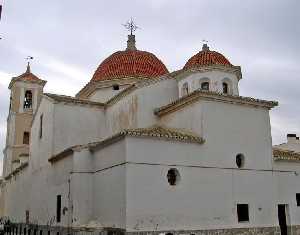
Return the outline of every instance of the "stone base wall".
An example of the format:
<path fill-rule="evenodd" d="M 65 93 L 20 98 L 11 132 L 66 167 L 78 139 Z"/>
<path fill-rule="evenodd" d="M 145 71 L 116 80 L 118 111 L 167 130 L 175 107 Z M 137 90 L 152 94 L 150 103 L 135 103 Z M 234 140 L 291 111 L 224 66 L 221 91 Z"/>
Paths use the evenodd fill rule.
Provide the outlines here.
<path fill-rule="evenodd" d="M 61 227 L 46 226 L 27 224 L 11 224 L 9 231 L 5 231 L 7 235 L 126 235 L 166 235 L 281 235 L 280 227 L 271 227 L 249 228 L 235 228 L 227 229 L 205 230 L 187 230 L 165 231 L 152 231 L 130 232 L 126 232 L 121 229 L 113 228 L 93 229 L 94 228 L 77 229 Z M 288 235 L 300 235 L 300 225 L 297 225 L 289 227 Z"/>
<path fill-rule="evenodd" d="M 280 228 L 278 227 L 263 227 L 261 228 L 237 228 L 227 229 L 205 230 L 196 230 L 186 231 L 188 230 L 180 231 L 159 231 L 152 232 L 154 231 L 142 232 L 127 232 L 128 235 L 158 235 L 162 234 L 162 233 L 166 235 L 170 234 L 175 235 L 281 235 Z M 293 227 L 294 232 L 298 231 L 300 231 L 300 227 L 297 228 L 299 229 Z M 290 235 L 300 235 L 300 233 L 294 233 Z"/>

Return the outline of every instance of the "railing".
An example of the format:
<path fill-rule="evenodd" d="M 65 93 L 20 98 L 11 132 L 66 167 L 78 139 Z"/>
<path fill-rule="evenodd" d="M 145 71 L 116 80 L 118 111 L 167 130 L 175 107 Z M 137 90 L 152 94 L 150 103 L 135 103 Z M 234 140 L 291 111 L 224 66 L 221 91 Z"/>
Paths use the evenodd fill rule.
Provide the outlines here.
<path fill-rule="evenodd" d="M 120 229 L 111 228 L 101 229 L 94 229 L 88 228 L 76 229 L 63 227 L 42 225 L 28 224 L 17 224 L 12 223 L 4 225 L 4 231 L 0 232 L 0 235 L 55 235 L 123 235 L 125 234 L 124 230 Z"/>

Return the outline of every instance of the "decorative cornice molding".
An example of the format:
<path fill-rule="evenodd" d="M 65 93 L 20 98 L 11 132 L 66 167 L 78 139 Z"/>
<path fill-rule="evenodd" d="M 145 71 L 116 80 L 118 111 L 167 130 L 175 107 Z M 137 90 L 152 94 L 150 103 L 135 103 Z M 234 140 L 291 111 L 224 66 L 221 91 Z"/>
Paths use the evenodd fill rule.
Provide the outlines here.
<path fill-rule="evenodd" d="M 154 114 L 160 117 L 165 115 L 176 111 L 190 104 L 194 103 L 200 99 L 202 100 L 206 100 L 220 102 L 229 103 L 233 104 L 246 105 L 270 109 L 278 105 L 278 102 L 272 101 L 261 100 L 249 97 L 245 97 L 226 94 L 198 89 L 191 93 L 186 96 L 182 97 L 167 105 L 161 107 L 154 110 Z"/>
<path fill-rule="evenodd" d="M 48 97 L 54 101 L 60 103 L 73 104 L 82 105 L 86 105 L 95 107 L 99 108 L 103 108 L 107 105 L 106 104 L 83 99 L 78 99 L 73 97 L 61 95 L 46 93 L 44 93 L 44 96 Z"/>
<path fill-rule="evenodd" d="M 181 129 L 165 127 L 164 126 L 154 125 L 154 126 L 147 128 L 126 129 L 100 142 L 89 145 L 89 150 L 94 151 L 99 148 L 102 147 L 106 146 L 118 141 L 126 136 L 141 138 L 147 137 L 148 138 L 157 138 L 170 141 L 178 141 L 182 142 L 191 143 L 203 144 L 205 141 L 204 139 L 200 137 L 196 134 L 192 132 Z"/>
<path fill-rule="evenodd" d="M 187 69 L 183 69 L 170 73 L 169 75 L 177 79 L 178 80 L 180 80 L 186 77 L 190 74 L 200 72 L 208 72 L 217 70 L 218 71 L 226 72 L 234 74 L 237 76 L 238 80 L 241 80 L 242 78 L 241 66 L 233 66 L 215 65 L 208 65 L 206 66 L 197 66 Z"/>
<path fill-rule="evenodd" d="M 149 79 L 150 78 L 140 77 L 125 77 L 119 78 L 115 77 L 117 78 L 107 80 L 93 81 L 91 81 L 84 86 L 75 96 L 76 98 L 85 99 L 89 97 L 91 95 L 98 89 L 109 87 L 111 87 L 115 84 L 122 85 L 131 85 L 145 79 Z"/>
<path fill-rule="evenodd" d="M 134 91 L 140 88 L 141 88 L 155 84 L 165 80 L 171 79 L 175 79 L 173 77 L 166 75 L 167 76 L 155 77 L 157 78 L 152 78 L 135 83 L 123 90 L 115 96 L 106 102 L 107 107 L 111 106 L 119 101 L 123 98 L 130 94 Z"/>
<path fill-rule="evenodd" d="M 277 148 L 273 148 L 273 157 L 275 161 L 295 161 L 300 162 L 300 152 L 296 152 L 294 151 L 281 149 Z"/>
<path fill-rule="evenodd" d="M 21 165 L 8 175 L 5 177 L 3 178 L 6 180 L 8 180 L 12 178 L 12 177 L 16 175 L 27 167 L 29 164 L 28 162 L 22 164 Z"/>
<path fill-rule="evenodd" d="M 127 136 L 139 138 L 157 138 L 162 140 L 173 141 L 178 141 L 188 143 L 202 144 L 206 141 L 203 138 L 192 132 L 186 130 L 166 127 L 157 125 L 147 128 L 126 129 L 101 141 L 97 142 L 90 143 L 85 145 L 76 145 L 66 149 L 48 159 L 52 164 L 65 158 L 71 155 L 76 151 L 80 151 L 87 148 L 92 152 L 94 152 L 107 146 L 119 141 L 123 139 Z"/>
<path fill-rule="evenodd" d="M 40 79 L 33 74 L 29 73 L 29 74 L 24 73 L 26 74 L 21 75 L 17 77 L 13 77 L 8 87 L 10 90 L 16 81 L 17 83 L 18 81 L 26 83 L 31 83 L 31 84 L 33 83 L 38 84 L 44 86 L 47 82 L 47 81 Z M 33 76 L 34 79 L 30 80 L 26 80 L 23 78 L 27 76 Z"/>

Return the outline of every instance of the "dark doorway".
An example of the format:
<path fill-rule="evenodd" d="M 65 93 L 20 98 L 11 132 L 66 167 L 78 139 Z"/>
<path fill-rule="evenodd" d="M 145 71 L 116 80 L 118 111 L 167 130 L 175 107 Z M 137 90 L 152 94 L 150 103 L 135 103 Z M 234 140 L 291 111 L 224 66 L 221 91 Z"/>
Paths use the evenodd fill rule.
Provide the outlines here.
<path fill-rule="evenodd" d="M 281 231 L 281 235 L 285 235 L 289 234 L 287 232 L 287 227 L 286 210 L 286 205 L 284 204 L 279 204 L 278 207 L 278 214 L 279 224 Z"/>

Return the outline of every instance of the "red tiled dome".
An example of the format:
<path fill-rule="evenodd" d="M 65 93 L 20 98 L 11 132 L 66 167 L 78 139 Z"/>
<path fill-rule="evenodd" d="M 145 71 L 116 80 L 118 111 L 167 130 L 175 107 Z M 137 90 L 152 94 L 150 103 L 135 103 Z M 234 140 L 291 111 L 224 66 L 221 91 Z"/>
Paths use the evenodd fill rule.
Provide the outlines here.
<path fill-rule="evenodd" d="M 128 77 L 142 77 L 147 78 L 159 76 L 169 73 L 166 67 L 154 54 L 145 51 L 133 50 L 125 50 L 116 52 L 103 61 L 99 66 L 93 76 L 92 81 L 108 80 L 112 79 Z"/>
<path fill-rule="evenodd" d="M 185 64 L 184 69 L 186 69 L 199 66 L 216 65 L 233 66 L 226 57 L 221 54 L 221 53 L 214 51 L 210 51 L 208 46 L 205 44 L 204 43 L 202 50 L 203 51 L 201 51 L 189 59 L 187 63 Z"/>

